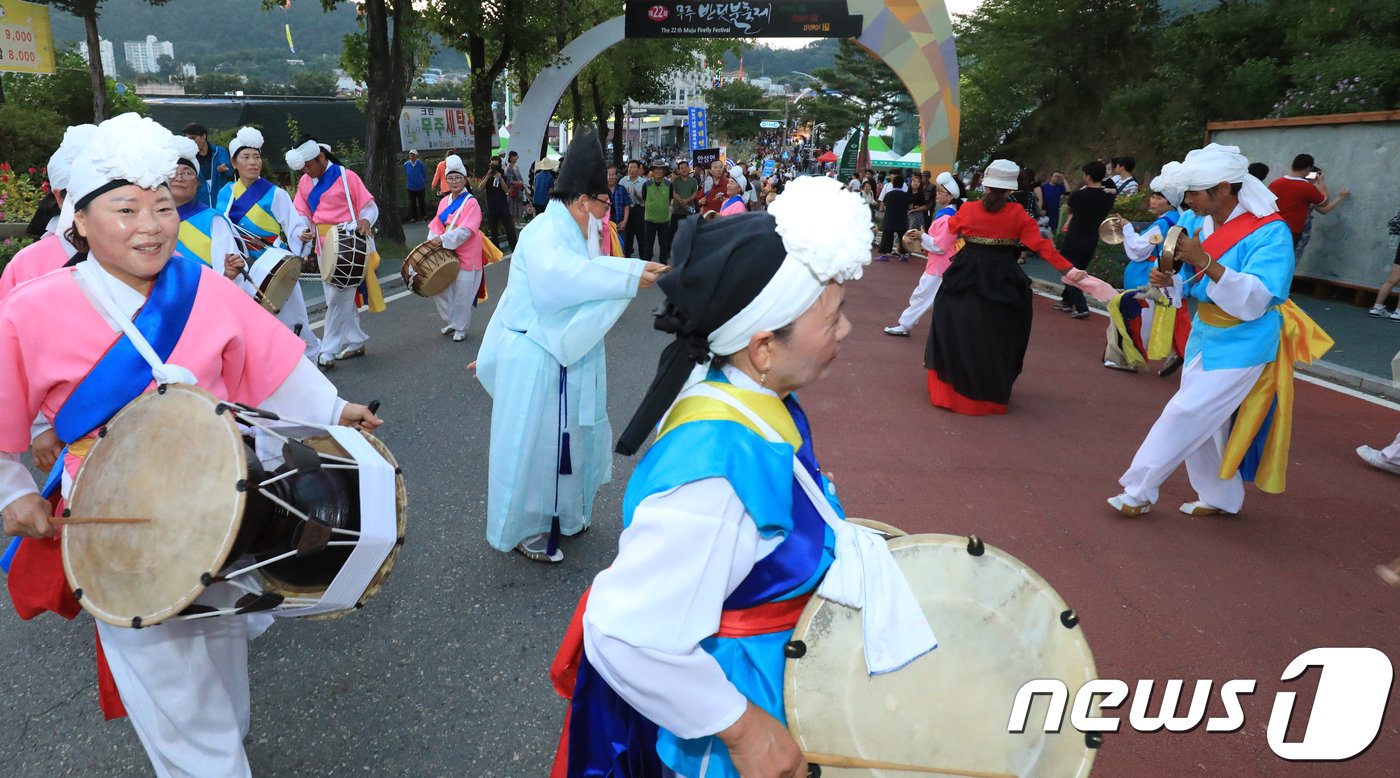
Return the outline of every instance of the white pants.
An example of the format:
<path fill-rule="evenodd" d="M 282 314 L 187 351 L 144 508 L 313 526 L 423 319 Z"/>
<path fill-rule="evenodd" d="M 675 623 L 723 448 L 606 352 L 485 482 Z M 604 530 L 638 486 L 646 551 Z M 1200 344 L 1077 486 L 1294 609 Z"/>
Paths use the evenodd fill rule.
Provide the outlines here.
<path fill-rule="evenodd" d="M 298 283 L 277 315 L 278 319 L 294 332 L 297 332 L 306 345 L 305 356 L 314 362 L 320 352 L 320 341 L 311 326 L 302 290 Z M 297 325 L 301 325 L 298 333 Z"/>
<path fill-rule="evenodd" d="M 905 330 L 911 330 L 925 314 L 929 312 L 933 306 L 936 295 L 942 281 L 942 276 L 923 273 L 910 298 L 908 306 L 899 318 L 898 326 Z"/>
<path fill-rule="evenodd" d="M 320 343 L 320 355 L 334 357 L 344 350 L 363 346 L 368 339 L 368 335 L 360 328 L 359 311 L 354 300 L 356 288 L 342 288 L 322 282 L 327 306 L 323 336 Z"/>
<path fill-rule="evenodd" d="M 249 731 L 250 703 L 247 651 L 249 641 L 266 629 L 272 618 L 264 613 L 184 621 L 172 621 L 139 630 L 97 623 L 98 636 L 125 709 L 156 773 L 161 778 L 227 778 L 252 775 L 242 741 Z M 214 605 L 228 605 L 240 592 L 227 584 L 216 584 L 197 601 Z"/>
<path fill-rule="evenodd" d="M 483 271 L 481 268 L 474 270 L 460 270 L 453 284 L 447 289 L 433 298 L 439 315 L 448 326 L 458 333 L 466 333 L 470 326 L 473 310 Z"/>
<path fill-rule="evenodd" d="M 1218 478 L 1232 415 L 1239 407 L 1266 366 L 1205 371 L 1201 366 L 1201 358 L 1198 354 L 1184 367 L 1179 388 L 1145 438 L 1120 483 L 1130 499 L 1137 504 L 1156 503 L 1160 486 L 1184 461 L 1190 482 L 1200 501 L 1228 512 L 1239 512 L 1244 502 L 1243 480 L 1237 472 L 1229 479 Z"/>
<path fill-rule="evenodd" d="M 1389 464 L 1400 465 L 1400 435 L 1398 435 L 1392 444 L 1381 451 L 1381 455 Z"/>

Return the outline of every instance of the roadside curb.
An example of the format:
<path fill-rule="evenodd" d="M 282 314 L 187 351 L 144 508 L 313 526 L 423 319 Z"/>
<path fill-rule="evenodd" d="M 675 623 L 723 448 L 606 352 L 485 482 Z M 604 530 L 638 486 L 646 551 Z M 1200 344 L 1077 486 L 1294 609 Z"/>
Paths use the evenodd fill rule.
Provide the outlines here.
<path fill-rule="evenodd" d="M 405 284 L 400 273 L 396 272 L 390 275 L 378 277 L 381 290 L 387 298 L 389 292 L 403 289 Z M 324 314 L 327 308 L 323 297 L 307 304 L 308 318 L 312 320 Z M 405 259 L 383 259 L 394 267 L 401 267 Z M 504 262 L 510 258 L 513 252 L 505 252 L 500 262 Z"/>
<path fill-rule="evenodd" d="M 1395 402 L 1400 402 L 1400 387 L 1385 377 L 1370 374 L 1323 360 L 1310 364 L 1295 364 L 1295 371 L 1343 388 Z M 1031 277 L 1032 287 L 1037 291 L 1056 296 L 1061 295 L 1064 285 Z M 1087 301 L 1091 307 L 1106 311 L 1105 305 L 1091 298 Z"/>

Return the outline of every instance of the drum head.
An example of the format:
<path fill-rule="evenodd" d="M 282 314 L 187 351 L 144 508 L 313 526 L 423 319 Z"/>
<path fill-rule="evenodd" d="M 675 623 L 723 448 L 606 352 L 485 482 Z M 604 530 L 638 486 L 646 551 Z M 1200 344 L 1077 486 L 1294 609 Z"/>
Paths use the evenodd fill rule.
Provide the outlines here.
<path fill-rule="evenodd" d="M 320 250 L 317 254 L 321 279 L 328 283 L 332 281 L 339 253 L 339 230 L 331 227 L 322 237 Z"/>
<path fill-rule="evenodd" d="M 460 265 L 456 254 L 445 250 L 438 250 L 428 257 L 426 261 L 419 266 L 419 272 L 422 278 L 416 290 L 423 296 L 431 297 L 446 291 L 455 281 L 460 271 Z"/>
<path fill-rule="evenodd" d="M 1063 680 L 1068 692 L 1066 716 L 1080 685 L 1096 677 L 1095 663 L 1081 629 L 1061 622 L 1069 607 L 1039 575 L 1006 553 L 977 541 L 971 554 L 969 538 L 944 535 L 914 535 L 892 539 L 888 546 L 919 600 L 940 646 L 899 671 L 874 677 L 867 675 L 863 649 L 861 612 L 813 596 L 792 635 L 806 645 L 805 655 L 785 661 L 785 707 L 789 728 L 804 751 L 944 769 L 1063 778 L 1088 775 L 1097 752 L 1067 722 L 1058 734 L 1044 732 L 1047 696 L 1035 697 L 1024 734 L 1007 733 L 1008 723 L 1018 689 L 1029 680 L 1048 678 Z M 823 776 L 872 776 L 903 778 L 909 773 L 886 770 L 845 770 L 823 766 Z"/>
<path fill-rule="evenodd" d="M 406 481 L 396 460 L 386 445 L 373 435 L 360 431 L 379 454 L 395 468 L 395 506 L 398 538 L 403 539 L 406 533 L 407 506 Z M 327 587 L 300 587 L 291 585 L 266 573 L 264 568 L 260 579 L 264 589 L 291 598 L 315 598 L 324 594 Z M 391 550 L 360 597 L 357 606 L 361 606 L 381 590 L 395 564 L 401 544 Z M 319 435 L 301 441 L 317 452 L 344 458 L 351 456 L 330 435 Z M 312 620 L 327 620 L 342 617 L 352 611 L 341 610 L 323 614 L 305 617 Z M 358 495 L 354 502 L 358 505 Z"/>
<path fill-rule="evenodd" d="M 72 524 L 63 528 L 62 545 L 65 574 L 85 610 L 102 621 L 119 626 L 151 625 L 178 614 L 204 591 L 203 575 L 216 574 L 225 564 L 238 532 L 246 497 L 239 487 L 248 474 L 244 444 L 232 415 L 215 413 L 219 402 L 204 390 L 184 385 L 170 385 L 137 398 L 112 419 L 82 465 L 73 488 L 69 511 L 74 518 L 144 518 L 150 521 L 131 524 Z"/>
<path fill-rule="evenodd" d="M 250 275 L 259 286 L 267 306 L 274 313 L 279 312 L 297 286 L 300 274 L 300 258 L 284 250 L 273 247 L 267 249 L 254 265 L 254 272 Z"/>

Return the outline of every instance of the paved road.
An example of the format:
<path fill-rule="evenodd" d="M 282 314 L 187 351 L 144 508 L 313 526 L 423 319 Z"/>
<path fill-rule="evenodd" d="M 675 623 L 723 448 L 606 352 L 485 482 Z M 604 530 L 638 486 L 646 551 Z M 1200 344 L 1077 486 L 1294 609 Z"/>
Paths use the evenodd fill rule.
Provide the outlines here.
<path fill-rule="evenodd" d="M 1190 496 L 1182 474 L 1168 482 L 1160 509 L 1141 521 L 1120 521 L 1102 503 L 1174 385 L 1151 376 L 1114 373 L 1097 366 L 1105 319 L 1068 320 L 1037 299 L 1037 321 L 1027 365 L 1006 418 L 964 418 L 932 409 L 923 390 L 922 325 L 909 340 L 880 333 L 901 308 L 920 268 L 897 264 L 875 265 L 851 291 L 848 308 L 855 329 L 830 377 L 804 393 L 825 467 L 835 471 L 848 510 L 916 530 L 977 534 L 1031 564 L 1079 611 L 1102 677 L 1125 679 L 1258 678 L 1259 692 L 1244 701 L 1247 724 L 1236 734 L 1111 735 L 1100 757 L 1097 776 L 1381 774 L 1400 760 L 1400 733 L 1391 714 L 1376 744 L 1360 758 L 1337 767 L 1289 765 L 1270 753 L 1264 731 L 1282 668 L 1302 650 L 1317 646 L 1371 646 L 1400 657 L 1400 592 L 1384 588 L 1369 570 L 1400 551 L 1391 523 L 1400 505 L 1400 480 L 1365 467 L 1350 452 L 1359 442 L 1386 443 L 1400 427 L 1400 412 L 1301 383 L 1290 488 L 1282 497 L 1251 492 L 1244 516 L 1228 520 L 1188 520 L 1169 509 Z M 369 356 L 340 365 L 331 375 L 347 398 L 383 400 L 384 435 L 409 477 L 411 516 L 408 544 L 386 589 L 358 614 L 330 623 L 281 623 L 252 646 L 254 718 L 247 749 L 259 775 L 543 776 L 552 753 L 562 710 L 546 679 L 547 666 L 577 596 L 614 553 L 622 488 L 635 461 L 618 458 L 614 483 L 601 492 L 595 531 L 566 544 L 567 562 L 551 568 L 488 549 L 484 536 L 488 398 L 465 374 L 494 302 L 480 308 L 471 340 L 455 345 L 441 336 L 431 303 L 409 296 L 368 320 Z M 92 629 L 87 619 L 20 622 L 1 598 L 0 775 L 144 775 L 150 771 L 128 724 L 102 721 L 94 699 Z M 660 296 L 648 291 L 632 306 L 609 338 L 610 410 L 616 428 L 623 426 L 649 379 L 664 338 L 652 330 L 647 312 Z M 487 278 L 503 284 L 506 268 L 496 265 Z"/>

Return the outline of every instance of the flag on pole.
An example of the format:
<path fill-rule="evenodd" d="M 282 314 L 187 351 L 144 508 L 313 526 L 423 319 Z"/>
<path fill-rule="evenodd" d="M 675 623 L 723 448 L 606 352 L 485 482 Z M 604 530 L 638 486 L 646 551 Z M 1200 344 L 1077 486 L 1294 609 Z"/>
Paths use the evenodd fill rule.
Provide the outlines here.
<path fill-rule="evenodd" d="M 288 22 L 285 26 L 286 37 L 290 52 L 296 54 L 290 25 Z"/>

